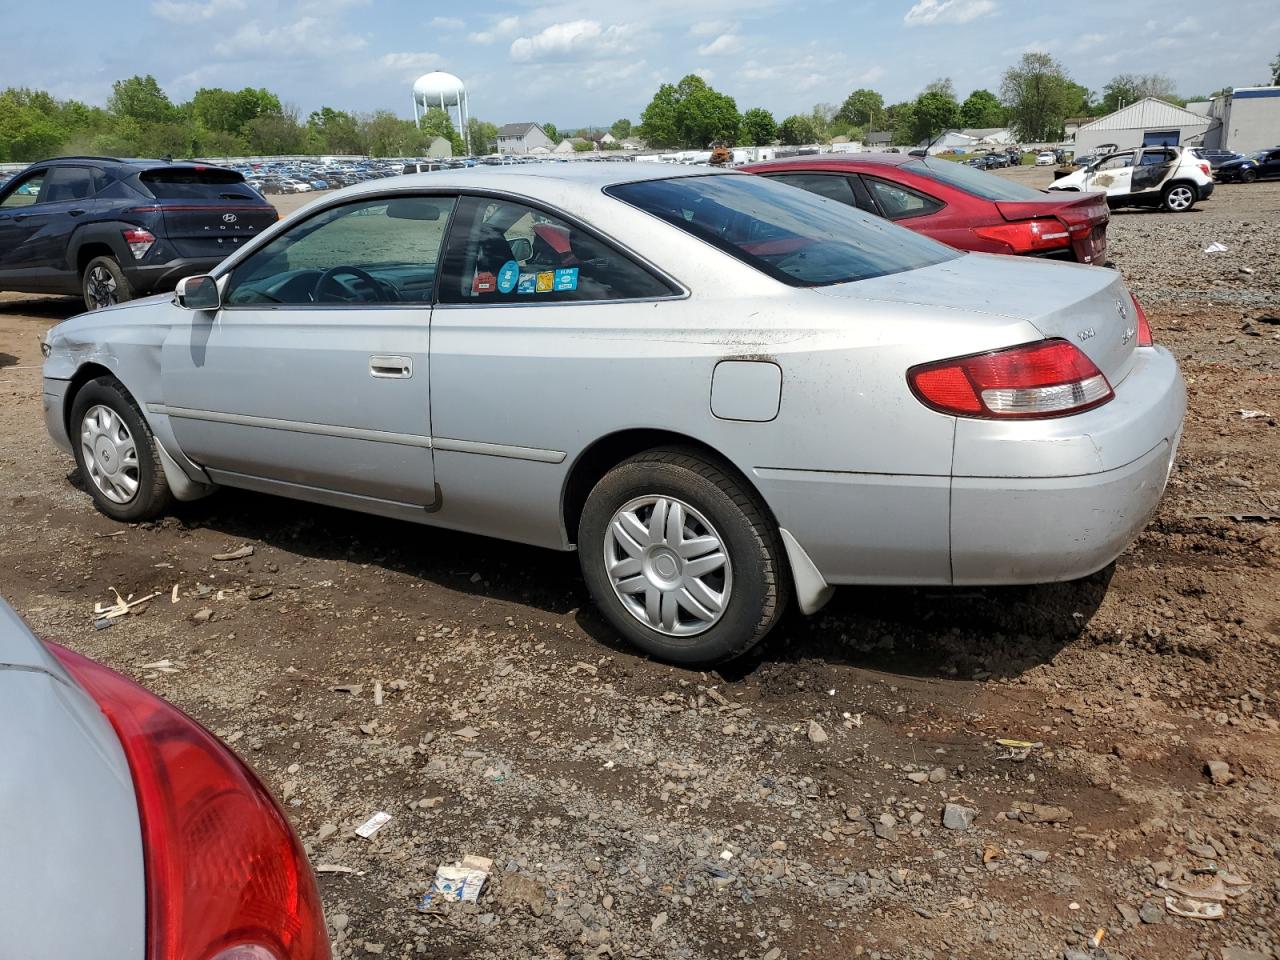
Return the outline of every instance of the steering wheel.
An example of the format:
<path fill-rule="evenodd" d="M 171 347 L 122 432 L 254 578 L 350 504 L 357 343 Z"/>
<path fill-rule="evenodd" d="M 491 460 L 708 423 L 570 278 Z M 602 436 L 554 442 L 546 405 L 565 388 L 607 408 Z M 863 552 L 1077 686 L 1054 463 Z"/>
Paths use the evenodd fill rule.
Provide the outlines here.
<path fill-rule="evenodd" d="M 337 291 L 349 292 L 345 287 L 335 282 L 336 277 L 344 274 L 355 278 L 365 283 L 373 291 L 374 299 L 379 302 L 386 302 L 387 298 L 380 282 L 364 270 L 353 266 L 341 265 L 326 269 L 317 280 L 312 294 L 313 300 L 319 302 L 326 291 L 326 286 L 332 286 Z M 347 302 L 352 302 L 339 292 L 336 298 Z"/>

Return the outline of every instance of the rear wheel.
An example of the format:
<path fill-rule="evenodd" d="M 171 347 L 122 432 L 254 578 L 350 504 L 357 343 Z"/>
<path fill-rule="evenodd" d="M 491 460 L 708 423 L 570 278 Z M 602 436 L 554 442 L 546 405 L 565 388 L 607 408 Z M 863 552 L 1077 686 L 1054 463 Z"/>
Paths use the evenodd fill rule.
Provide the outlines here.
<path fill-rule="evenodd" d="M 93 259 L 86 265 L 82 278 L 82 289 L 86 307 L 90 310 L 95 310 L 133 299 L 131 286 L 114 257 L 102 256 Z"/>
<path fill-rule="evenodd" d="M 135 402 L 121 383 L 113 377 L 105 376 L 86 383 L 77 394 L 72 408 L 71 425 L 77 463 L 98 509 L 111 518 L 126 522 L 136 522 L 156 517 L 168 507 L 171 497 L 154 438 Z"/>
<path fill-rule="evenodd" d="M 1195 189 L 1187 184 L 1178 183 L 1166 187 L 1162 195 L 1162 206 L 1168 211 L 1178 213 L 1185 212 L 1191 209 L 1197 198 Z"/>
<path fill-rule="evenodd" d="M 791 589 L 779 533 L 752 490 L 722 467 L 691 451 L 658 448 L 625 461 L 599 481 L 587 499 L 579 528 L 578 547 L 583 574 L 597 606 L 620 634 L 645 652 L 663 660 L 684 664 L 715 663 L 742 654 L 765 636 L 783 614 Z"/>

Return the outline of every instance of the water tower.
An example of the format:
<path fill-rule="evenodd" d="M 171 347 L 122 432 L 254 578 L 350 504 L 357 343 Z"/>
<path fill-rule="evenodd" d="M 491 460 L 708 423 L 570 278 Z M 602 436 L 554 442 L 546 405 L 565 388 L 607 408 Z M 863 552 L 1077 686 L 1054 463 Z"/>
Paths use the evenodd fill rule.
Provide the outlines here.
<path fill-rule="evenodd" d="M 466 91 L 461 79 L 447 72 L 435 71 L 417 78 L 413 86 L 413 105 L 415 124 L 433 107 L 441 108 L 453 119 L 452 107 L 456 112 L 457 118 L 455 127 L 462 135 L 467 155 L 472 153 L 469 131 L 469 111 Z"/>

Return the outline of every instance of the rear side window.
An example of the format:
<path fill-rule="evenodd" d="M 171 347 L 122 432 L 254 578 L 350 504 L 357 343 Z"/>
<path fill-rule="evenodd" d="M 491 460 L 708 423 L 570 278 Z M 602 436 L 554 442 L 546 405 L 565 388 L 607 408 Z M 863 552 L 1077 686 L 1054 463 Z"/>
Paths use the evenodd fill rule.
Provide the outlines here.
<path fill-rule="evenodd" d="M 968 165 L 932 158 L 920 158 L 903 163 L 901 170 L 952 186 L 977 197 L 992 201 L 1029 201 L 1042 200 L 1046 197 L 1043 192 L 1009 179 L 991 174 Z"/>
<path fill-rule="evenodd" d="M 460 201 L 457 224 L 451 232 L 440 285 L 440 302 L 459 304 L 484 303 L 517 304 L 647 299 L 672 296 L 677 292 L 649 271 L 575 224 L 521 203 L 481 197 L 465 197 Z"/>
<path fill-rule="evenodd" d="M 885 217 L 891 220 L 899 220 L 931 214 L 941 209 L 944 205 L 934 198 L 901 185 L 871 177 L 864 176 L 863 180 L 883 212 Z"/>
<path fill-rule="evenodd" d="M 147 170 L 140 175 L 139 180 L 144 189 L 157 199 L 228 200 L 245 200 L 261 202 L 261 197 L 246 184 L 242 175 L 234 171 L 215 168 L 173 167 Z"/>
<path fill-rule="evenodd" d="M 794 286 L 820 286 L 854 281 L 906 271 L 947 261 L 961 256 L 956 250 L 842 204 L 834 204 L 808 193 L 758 176 L 712 174 L 613 185 L 605 192 L 713 245 L 774 278 Z"/>

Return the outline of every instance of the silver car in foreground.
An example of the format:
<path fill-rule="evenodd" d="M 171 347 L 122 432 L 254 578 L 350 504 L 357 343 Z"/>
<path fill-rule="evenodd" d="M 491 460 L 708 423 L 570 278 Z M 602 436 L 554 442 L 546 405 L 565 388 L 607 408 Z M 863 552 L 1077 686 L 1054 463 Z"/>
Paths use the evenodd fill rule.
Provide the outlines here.
<path fill-rule="evenodd" d="M 40 642 L 0 598 L 0 816 L 7 826 L 0 834 L 0 956 L 7 958 L 126 960 L 185 958 L 215 960 L 331 960 L 318 892 L 307 860 L 286 818 L 253 773 L 212 735 L 172 706 L 110 669 L 65 649 Z"/>
<path fill-rule="evenodd" d="M 622 634 L 653 655 L 689 664 L 742 653 L 769 632 L 793 597 L 810 614 L 841 584 L 1011 584 L 1078 578 L 1108 565 L 1142 528 L 1163 494 L 1185 411 L 1185 388 L 1172 355 L 1151 343 L 1143 312 L 1115 271 L 960 252 L 831 200 L 746 174 L 614 164 L 439 172 L 361 184 L 316 201 L 236 251 L 209 277 L 187 278 L 172 298 L 154 298 L 74 318 L 55 327 L 45 340 L 44 399 L 49 434 L 76 459 L 101 511 L 134 522 L 225 484 L 579 553 L 585 579 L 599 607 Z"/>

